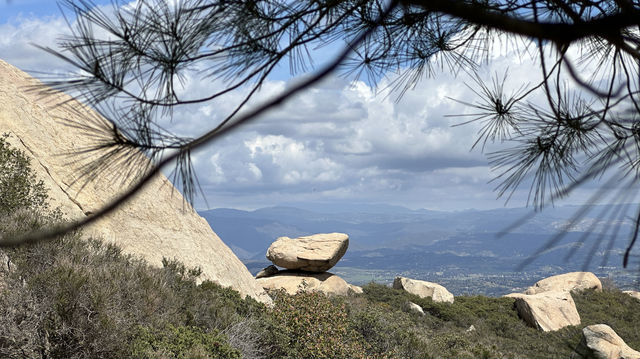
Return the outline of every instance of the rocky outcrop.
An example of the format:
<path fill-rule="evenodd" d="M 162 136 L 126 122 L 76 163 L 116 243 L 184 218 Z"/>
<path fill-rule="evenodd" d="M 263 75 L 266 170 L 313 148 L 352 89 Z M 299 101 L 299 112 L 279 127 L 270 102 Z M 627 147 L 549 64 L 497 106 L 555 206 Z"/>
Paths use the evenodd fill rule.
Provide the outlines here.
<path fill-rule="evenodd" d="M 349 287 L 353 293 L 358 294 L 362 294 L 363 292 L 363 291 L 362 287 L 351 284 L 349 284 Z"/>
<path fill-rule="evenodd" d="M 79 175 L 82 171 L 81 167 L 100 153 L 71 156 L 100 143 L 100 132 L 91 132 L 96 129 L 111 130 L 110 123 L 96 113 L 62 93 L 56 93 L 45 95 L 32 89 L 40 83 L 21 71 L 0 60 L 0 133 L 9 133 L 11 144 L 23 151 L 31 158 L 33 169 L 48 188 L 53 207 L 60 207 L 69 219 L 76 219 L 90 215 L 109 202 L 125 189 L 132 180 L 123 178 L 127 170 L 114 168 L 100 174 L 87 183 Z M 134 198 L 107 217 L 84 229 L 84 237 L 94 236 L 118 244 L 125 252 L 143 257 L 152 265 L 161 266 L 163 257 L 178 260 L 191 267 L 199 266 L 202 270 L 202 278 L 211 280 L 267 303 L 271 301 L 243 264 L 212 230 L 206 221 L 197 214 L 164 176 L 158 175 Z M 141 166 L 149 161 L 141 154 L 132 154 L 131 162 Z M 69 120 L 87 127 L 68 126 Z"/>
<path fill-rule="evenodd" d="M 346 296 L 353 292 L 351 285 L 338 276 L 328 272 L 320 273 L 313 273 L 289 270 L 283 270 L 274 275 L 268 277 L 264 277 L 256 279 L 259 284 L 264 288 L 268 290 L 273 290 L 282 289 L 289 294 L 293 295 L 299 292 L 320 292 L 329 295 L 337 295 Z"/>
<path fill-rule="evenodd" d="M 589 325 L 582 330 L 583 336 L 580 343 L 571 357 L 573 359 L 640 359 L 640 352 L 634 350 L 627 345 L 615 332 L 612 328 L 605 324 Z"/>
<path fill-rule="evenodd" d="M 408 302 L 408 308 L 410 312 L 416 313 L 421 315 L 425 315 L 424 311 L 423 311 L 422 307 L 417 304 L 412 302 Z"/>
<path fill-rule="evenodd" d="M 515 306 L 519 316 L 529 325 L 543 331 L 554 331 L 570 325 L 579 325 L 581 321 L 573 299 L 569 291 L 552 291 L 531 295 L 516 293 L 510 294 L 505 297 L 515 298 Z"/>
<path fill-rule="evenodd" d="M 296 238 L 282 237 L 278 238 L 268 249 L 266 256 L 271 261 L 277 266 L 294 270 L 301 270 L 318 273 L 327 271 L 335 265 L 342 257 L 345 253 L 348 247 L 349 239 L 348 235 L 341 233 L 331 233 L 327 234 L 318 234 Z"/>
<path fill-rule="evenodd" d="M 636 299 L 640 300 L 640 292 L 636 291 L 627 290 L 622 292 Z"/>
<path fill-rule="evenodd" d="M 429 282 L 397 276 L 393 283 L 393 289 L 400 289 L 416 295 L 422 298 L 430 298 L 435 302 L 439 302 L 454 303 L 454 296 L 443 286 L 436 283 Z"/>
<path fill-rule="evenodd" d="M 600 291 L 602 290 L 602 285 L 599 279 L 592 272 L 573 272 L 549 277 L 539 281 L 525 291 L 525 294 L 535 294 L 550 291 L 568 291 L 592 289 Z"/>

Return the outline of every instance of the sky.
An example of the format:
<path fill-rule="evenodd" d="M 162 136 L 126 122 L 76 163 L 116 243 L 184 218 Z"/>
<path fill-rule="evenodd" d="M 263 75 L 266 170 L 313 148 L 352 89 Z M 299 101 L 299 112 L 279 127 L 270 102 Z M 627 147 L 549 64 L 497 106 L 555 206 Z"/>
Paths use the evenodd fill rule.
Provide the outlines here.
<path fill-rule="evenodd" d="M 414 209 L 455 210 L 496 208 L 505 206 L 505 199 L 496 199 L 496 182 L 490 182 L 498 173 L 491 171 L 486 156 L 477 150 L 471 151 L 479 126 L 475 124 L 453 127 L 463 119 L 450 116 L 473 112 L 452 98 L 472 103 L 477 99 L 465 84 L 470 78 L 443 71 L 432 78 L 425 79 L 400 99 L 381 90 L 397 75 L 391 73 L 379 83 L 378 90 L 365 82 L 354 82 L 339 76 L 333 76 L 247 126 L 195 154 L 194 163 L 204 195 L 195 200 L 196 209 L 225 207 L 247 209 L 281 205 L 331 204 L 337 210 L 344 204 L 380 204 L 399 205 Z M 0 0 L 0 58 L 36 76 L 43 72 L 64 71 L 66 65 L 32 45 L 56 47 L 56 39 L 69 30 L 54 0 Z M 211 127 L 247 89 L 240 89 L 227 100 L 202 104 L 194 108 L 178 109 L 172 122 L 165 124 L 178 134 L 194 136 Z M 539 71 L 526 59 L 504 51 L 495 55 L 483 71 L 487 77 L 509 70 L 508 84 L 517 87 L 525 82 L 534 82 Z M 263 99 L 282 91 L 294 80 L 285 69 L 279 69 L 264 85 L 258 97 Z M 193 94 L 206 94 L 221 85 L 194 75 L 187 77 L 183 92 Z M 528 186 L 515 193 L 507 205 L 512 208 L 526 205 Z M 319 58 L 331 58 L 331 48 L 316 51 Z M 573 197 L 578 203 L 584 194 L 579 193 Z M 110 1 L 96 1 L 106 5 Z"/>

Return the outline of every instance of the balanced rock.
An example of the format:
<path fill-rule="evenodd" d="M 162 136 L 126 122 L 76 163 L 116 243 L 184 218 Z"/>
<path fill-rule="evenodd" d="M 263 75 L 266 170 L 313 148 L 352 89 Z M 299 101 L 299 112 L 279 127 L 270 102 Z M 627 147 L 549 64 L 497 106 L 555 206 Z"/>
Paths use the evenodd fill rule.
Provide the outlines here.
<path fill-rule="evenodd" d="M 583 336 L 580 343 L 571 357 L 573 359 L 640 359 L 640 352 L 634 350 L 627 345 L 615 332 L 612 328 L 605 324 L 589 325 L 582 330 Z"/>
<path fill-rule="evenodd" d="M 525 294 L 535 294 L 550 291 L 568 291 L 592 289 L 598 291 L 602 291 L 602 285 L 599 279 L 592 272 L 573 272 L 549 277 L 539 281 L 525 291 Z"/>
<path fill-rule="evenodd" d="M 351 285 L 338 276 L 328 272 L 318 273 L 314 273 L 290 270 L 283 270 L 274 275 L 266 277 L 258 278 L 257 281 L 265 290 L 275 290 L 282 289 L 289 294 L 293 295 L 299 292 L 320 292 L 329 295 L 337 295 L 346 296 L 353 292 Z"/>
<path fill-rule="evenodd" d="M 510 294 L 505 297 L 515 298 L 515 306 L 519 316 L 529 325 L 543 331 L 554 331 L 570 325 L 579 325 L 581 321 L 574 302 L 570 292 L 562 291 L 550 291 L 531 295 L 516 293 Z"/>
<path fill-rule="evenodd" d="M 342 257 L 345 253 L 348 247 L 349 239 L 348 235 L 341 233 L 331 233 L 327 234 L 318 234 L 296 238 L 281 237 L 271 244 L 267 251 L 266 257 L 276 265 L 285 268 L 295 270 L 302 270 L 312 272 L 325 272 L 334 266 Z"/>
<path fill-rule="evenodd" d="M 394 279 L 393 286 L 394 289 L 401 289 L 418 296 L 422 298 L 430 298 L 435 302 L 441 302 L 454 303 L 454 296 L 443 286 L 436 283 L 412 279 L 398 276 Z"/>
<path fill-rule="evenodd" d="M 88 182 L 79 175 L 97 158 L 109 150 L 82 153 L 88 149 L 101 145 L 113 130 L 112 124 L 94 111 L 65 94 L 50 90 L 46 94 L 42 91 L 33 91 L 37 87 L 43 87 L 41 83 L 18 69 L 0 60 L 0 134 L 9 132 L 8 142 L 31 157 L 31 165 L 39 179 L 43 180 L 49 192 L 50 202 L 53 208 L 59 207 L 67 218 L 75 220 L 91 215 L 125 191 L 135 180 L 131 178 L 123 178 L 128 168 L 114 168 L 96 175 Z M 243 264 L 212 230 L 206 220 L 198 215 L 163 175 L 157 175 L 143 190 L 108 216 L 83 229 L 83 237 L 93 237 L 116 243 L 127 253 L 143 257 L 152 265 L 161 266 L 163 258 L 177 259 L 189 267 L 199 267 L 203 270 L 201 279 L 208 279 L 237 290 L 243 296 L 248 295 L 259 301 L 270 303 L 270 299 Z M 141 153 L 130 153 L 129 163 L 136 164 L 137 168 L 143 168 L 149 160 Z"/>

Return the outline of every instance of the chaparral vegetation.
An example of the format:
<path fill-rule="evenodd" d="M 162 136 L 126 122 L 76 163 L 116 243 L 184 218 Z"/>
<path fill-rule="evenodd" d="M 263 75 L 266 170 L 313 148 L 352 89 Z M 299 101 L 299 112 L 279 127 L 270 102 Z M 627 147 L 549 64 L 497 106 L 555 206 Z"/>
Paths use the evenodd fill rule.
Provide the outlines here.
<path fill-rule="evenodd" d="M 366 285 L 362 294 L 345 297 L 328 297 L 318 293 L 300 293 L 293 296 L 273 291 L 274 307 L 268 307 L 209 281 L 198 282 L 200 271 L 166 259 L 163 268 L 150 267 L 144 260 L 123 253 L 117 246 L 96 239 L 82 240 L 78 231 L 53 240 L 3 250 L 0 272 L 0 357 L 7 358 L 370 358 L 567 358 L 580 341 L 582 327 L 593 324 L 607 323 L 633 348 L 640 348 L 640 335 L 636 325 L 640 320 L 640 302 L 614 288 L 605 288 L 603 292 L 588 291 L 572 293 L 583 323 L 553 332 L 541 332 L 524 324 L 513 308 L 513 299 L 478 296 L 458 296 L 453 304 L 438 303 L 375 283 Z M 5 136 L 0 138 L 0 231 L 4 234 L 35 229 L 61 218 L 62 214 L 49 206 L 46 189 L 36 178 L 25 154 L 11 146 Z M 409 302 L 417 303 L 424 311 L 424 316 L 410 311 Z"/>

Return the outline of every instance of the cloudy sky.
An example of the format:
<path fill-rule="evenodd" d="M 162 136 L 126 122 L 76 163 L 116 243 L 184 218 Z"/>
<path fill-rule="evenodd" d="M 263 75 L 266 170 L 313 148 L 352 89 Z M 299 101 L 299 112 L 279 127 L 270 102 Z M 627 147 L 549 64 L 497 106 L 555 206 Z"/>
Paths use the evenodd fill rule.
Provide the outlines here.
<path fill-rule="evenodd" d="M 478 129 L 478 125 L 451 127 L 463 119 L 449 116 L 473 111 L 449 98 L 472 102 L 476 99 L 464 83 L 470 79 L 464 76 L 456 77 L 445 71 L 432 78 L 423 80 L 400 100 L 365 84 L 334 76 L 291 100 L 283 106 L 195 155 L 195 167 L 209 207 L 227 207 L 247 209 L 286 204 L 331 203 L 338 208 L 345 203 L 402 205 L 411 208 L 451 210 L 495 208 L 505 206 L 504 200 L 496 198 L 495 183 L 488 183 L 496 173 L 491 172 L 485 156 L 478 151 L 470 151 Z M 0 0 L 0 58 L 33 74 L 61 70 L 65 65 L 31 45 L 55 46 L 56 39 L 67 27 L 53 0 Z M 178 110 L 170 129 L 184 135 L 197 135 L 220 119 L 236 97 L 240 98 L 245 90 L 241 89 L 228 100 Z M 509 69 L 509 82 L 516 87 L 524 82 L 535 81 L 537 73 L 528 61 L 509 53 L 501 53 L 484 70 L 488 76 Z M 264 98 L 284 89 L 292 80 L 282 68 L 265 84 L 259 97 Z M 183 90 L 193 94 L 204 94 L 217 88 L 218 84 L 190 75 Z M 525 206 L 528 187 L 514 195 L 508 206 Z M 378 84 L 382 89 L 395 75 L 390 74 Z M 198 198 L 196 208 L 205 208 L 204 199 Z"/>

